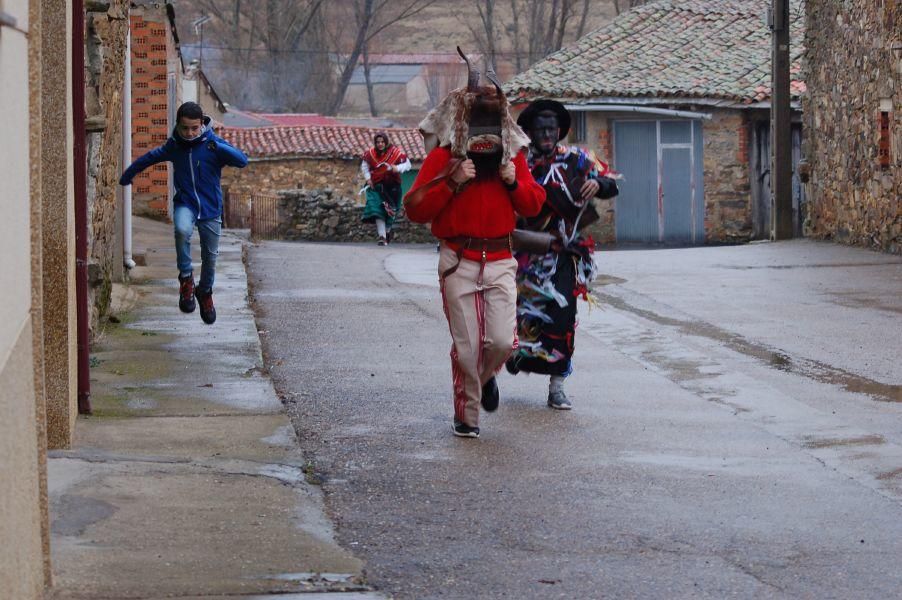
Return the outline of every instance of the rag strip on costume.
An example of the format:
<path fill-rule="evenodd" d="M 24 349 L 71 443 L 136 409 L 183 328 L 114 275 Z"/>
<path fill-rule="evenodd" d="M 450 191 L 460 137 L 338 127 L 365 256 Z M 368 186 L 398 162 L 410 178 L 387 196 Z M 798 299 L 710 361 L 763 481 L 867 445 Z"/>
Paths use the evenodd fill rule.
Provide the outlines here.
<path fill-rule="evenodd" d="M 517 316 L 520 345 L 513 358 L 514 365 L 521 371 L 565 377 L 571 373 L 575 332 L 577 324 L 577 298 L 581 297 L 592 305 L 595 301 L 588 287 L 598 274 L 593 257 L 594 241 L 579 234 L 579 229 L 592 201 L 582 202 L 579 194 L 581 185 L 588 179 L 606 175 L 607 167 L 589 152 L 560 145 L 549 159 L 531 154 L 528 159 L 534 178 L 545 187 L 549 200 L 539 217 L 527 221 L 527 228 L 556 234 L 564 249 L 561 253 L 551 251 L 542 255 L 517 253 L 518 268 L 517 279 L 518 289 Z"/>

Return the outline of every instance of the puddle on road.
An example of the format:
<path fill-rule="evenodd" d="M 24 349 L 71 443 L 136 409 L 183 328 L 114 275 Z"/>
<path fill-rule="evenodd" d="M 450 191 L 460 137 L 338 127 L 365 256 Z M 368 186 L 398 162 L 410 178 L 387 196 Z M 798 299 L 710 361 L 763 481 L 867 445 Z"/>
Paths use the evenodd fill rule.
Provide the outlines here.
<path fill-rule="evenodd" d="M 617 277 L 600 273 L 593 282 L 593 286 L 617 285 L 621 285 L 627 282 L 627 280 L 622 278 Z"/>
<path fill-rule="evenodd" d="M 902 402 L 902 385 L 885 384 L 815 360 L 794 358 L 785 353 L 751 341 L 711 324 L 698 321 L 686 321 L 660 315 L 651 311 L 632 306 L 619 297 L 595 290 L 599 299 L 617 309 L 631 313 L 656 323 L 676 328 L 686 334 L 710 339 L 721 343 L 732 350 L 754 358 L 769 366 L 780 370 L 809 378 L 819 382 L 842 387 L 849 392 L 867 395 L 878 401 L 887 402 Z"/>
<path fill-rule="evenodd" d="M 733 270 L 788 270 L 799 269 L 822 268 L 843 268 L 873 266 L 890 266 L 897 265 L 900 263 L 893 261 L 888 261 L 884 262 L 868 262 L 830 263 L 804 264 L 768 265 L 714 265 L 714 268 L 728 269 Z"/>
<path fill-rule="evenodd" d="M 888 472 L 882 473 L 876 476 L 876 479 L 882 481 L 890 480 L 896 478 L 902 478 L 902 468 L 898 468 Z"/>
<path fill-rule="evenodd" d="M 811 449 L 817 449 L 869 445 L 879 445 L 887 443 L 885 439 L 882 435 L 868 435 L 859 437 L 845 438 L 818 438 L 814 436 L 808 436 L 804 442 L 803 447 Z"/>
<path fill-rule="evenodd" d="M 893 315 L 902 315 L 902 306 L 887 305 L 880 300 L 855 292 L 857 293 L 832 293 L 832 302 L 840 306 L 857 309 L 863 308 L 887 312 Z"/>
<path fill-rule="evenodd" d="M 284 581 L 305 582 L 316 582 L 318 581 L 332 583 L 346 583 L 353 582 L 357 576 L 355 574 L 341 573 L 326 573 L 301 572 L 297 573 L 285 573 L 266 577 L 272 579 Z"/>

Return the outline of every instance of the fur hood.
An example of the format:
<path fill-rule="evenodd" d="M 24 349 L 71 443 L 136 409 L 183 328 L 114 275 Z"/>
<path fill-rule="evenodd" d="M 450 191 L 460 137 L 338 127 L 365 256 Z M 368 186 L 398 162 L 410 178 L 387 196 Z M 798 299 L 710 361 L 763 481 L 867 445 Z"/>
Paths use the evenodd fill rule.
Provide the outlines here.
<path fill-rule="evenodd" d="M 423 136 L 427 152 L 437 146 L 448 146 L 453 156 L 462 158 L 466 156 L 471 109 L 481 97 L 484 103 L 486 98 L 493 96 L 501 116 L 502 144 L 503 149 L 502 162 L 510 161 L 524 148 L 529 147 L 530 139 L 517 124 L 511 116 L 507 98 L 496 91 L 495 87 L 486 86 L 475 90 L 464 87 L 453 90 L 419 123 L 419 130 Z"/>

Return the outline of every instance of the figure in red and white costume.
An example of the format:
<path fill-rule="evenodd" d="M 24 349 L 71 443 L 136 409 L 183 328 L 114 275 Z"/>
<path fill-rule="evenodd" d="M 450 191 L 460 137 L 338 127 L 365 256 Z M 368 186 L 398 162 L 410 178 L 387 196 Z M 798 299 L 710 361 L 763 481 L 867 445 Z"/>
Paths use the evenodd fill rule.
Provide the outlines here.
<path fill-rule="evenodd" d="M 506 98 L 490 72 L 493 86 L 478 87 L 479 74 L 471 71 L 468 86 L 452 91 L 419 125 L 428 143 L 435 142 L 404 201 L 409 220 L 431 224 L 432 233 L 442 241 L 438 269 L 445 313 L 452 338 L 451 354 L 454 404 L 453 433 L 460 437 L 479 437 L 479 407 L 493 412 L 500 401 L 495 375 L 516 347 L 516 262 L 511 255 L 511 235 L 518 215 L 531 218 L 540 212 L 546 193 L 530 174 L 524 152 L 530 141 L 510 116 Z"/>
<path fill-rule="evenodd" d="M 366 182 L 366 203 L 361 221 L 376 224 L 379 245 L 384 246 L 392 240 L 392 228 L 395 217 L 400 208 L 401 198 L 401 174 L 411 169 L 410 160 L 404 152 L 390 141 L 386 133 L 380 132 L 374 135 L 374 145 L 364 153 L 361 165 L 361 172 Z"/>

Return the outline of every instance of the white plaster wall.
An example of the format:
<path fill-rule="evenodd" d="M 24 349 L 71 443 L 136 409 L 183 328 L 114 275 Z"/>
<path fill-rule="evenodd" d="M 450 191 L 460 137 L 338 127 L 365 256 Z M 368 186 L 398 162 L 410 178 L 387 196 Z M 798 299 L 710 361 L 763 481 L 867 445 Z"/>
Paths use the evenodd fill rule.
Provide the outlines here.
<path fill-rule="evenodd" d="M 25 32 L 28 26 L 28 0 L 0 0 L 0 8 L 17 20 L 16 28 L 0 27 L 0 105 L 5 116 L 0 122 L 0 215 L 0 262 L 0 406 L 0 541 L 0 596 L 29 600 L 41 597 L 43 584 L 43 558 L 41 542 L 37 434 L 36 430 L 30 309 L 31 303 L 31 249 L 29 181 L 29 99 L 28 42 Z"/>
<path fill-rule="evenodd" d="M 0 179 L 3 183 L 0 189 L 0 207 L 3 217 L 0 221 L 0 257 L 3 267 L 0 271 L 0 361 L 5 362 L 10 345 L 18 336 L 28 317 L 31 299 L 30 295 L 29 164 L 29 114 L 27 38 L 22 32 L 6 27 L 0 27 L 0 102 L 5 117 L 0 120 Z M 27 29 L 27 0 L 0 0 L 0 7 L 17 19 L 19 28 Z"/>

